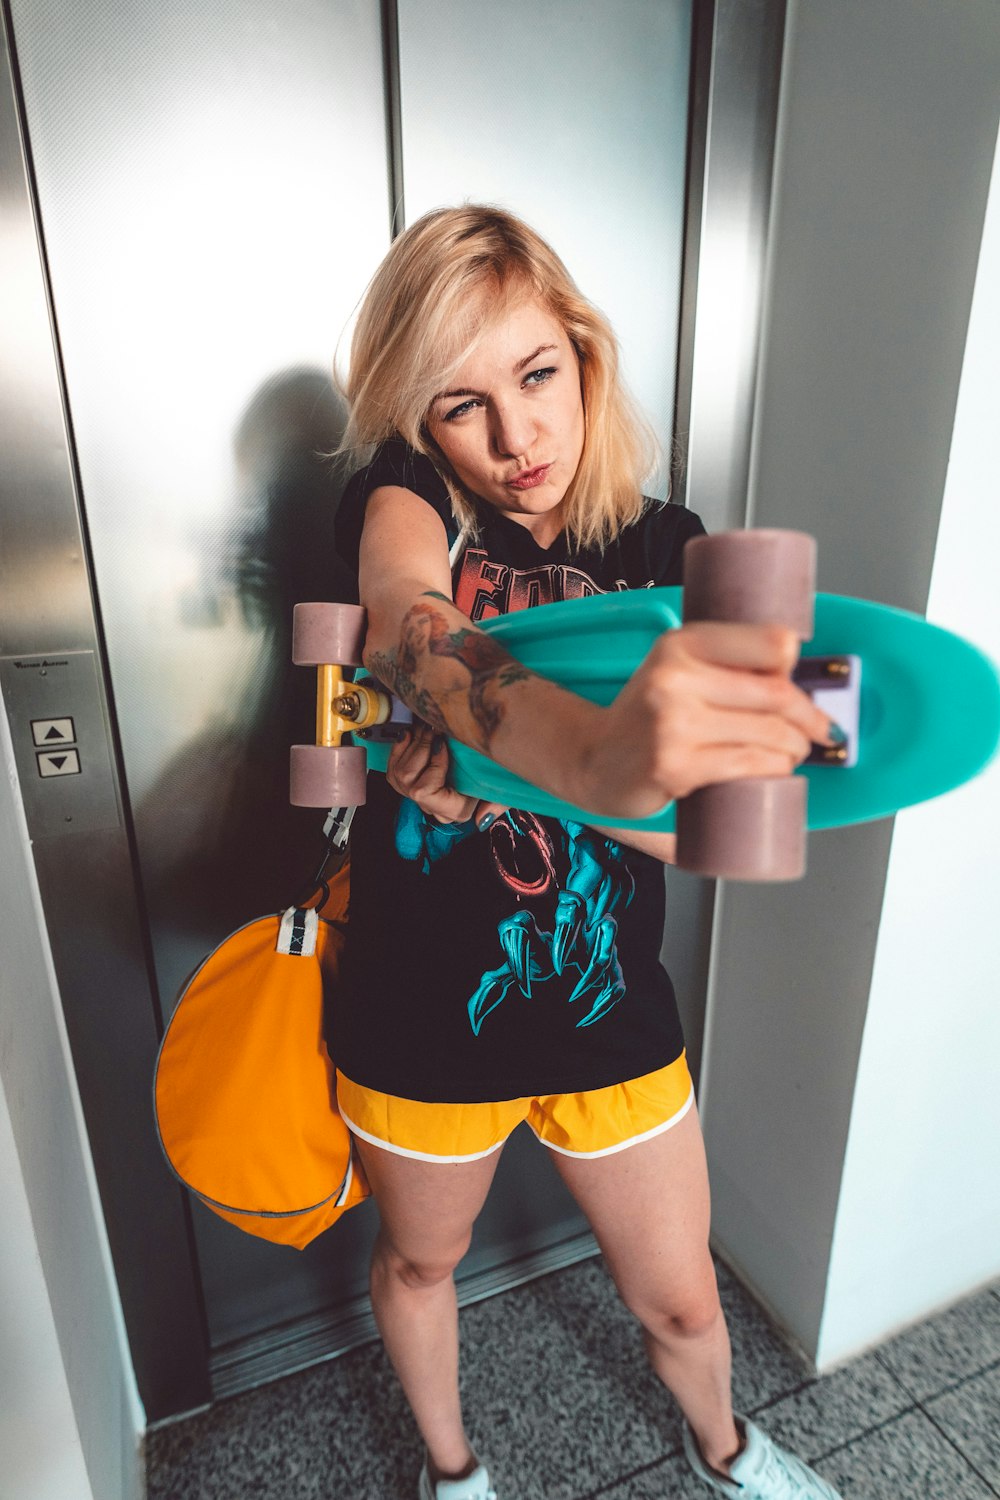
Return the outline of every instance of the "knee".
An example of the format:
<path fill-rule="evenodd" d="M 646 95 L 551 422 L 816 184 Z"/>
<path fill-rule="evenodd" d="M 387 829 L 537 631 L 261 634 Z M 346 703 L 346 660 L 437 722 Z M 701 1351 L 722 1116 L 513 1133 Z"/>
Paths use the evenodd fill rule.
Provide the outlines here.
<path fill-rule="evenodd" d="M 428 1290 L 448 1280 L 467 1251 L 471 1237 L 466 1237 L 465 1241 L 442 1249 L 436 1248 L 433 1254 L 407 1253 L 387 1243 L 377 1242 L 372 1262 L 372 1286 L 394 1283 L 410 1290 Z"/>
<path fill-rule="evenodd" d="M 681 1293 L 668 1288 L 660 1298 L 639 1300 L 631 1309 L 645 1329 L 656 1339 L 677 1342 L 700 1338 L 709 1334 L 724 1317 L 713 1273 L 710 1279 L 704 1280 Z"/>

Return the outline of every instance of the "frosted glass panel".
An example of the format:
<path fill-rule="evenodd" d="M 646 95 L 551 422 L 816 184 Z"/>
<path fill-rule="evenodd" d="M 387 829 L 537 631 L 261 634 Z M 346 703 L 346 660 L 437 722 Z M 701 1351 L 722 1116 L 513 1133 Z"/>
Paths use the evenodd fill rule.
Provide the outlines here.
<path fill-rule="evenodd" d="M 459 6 L 451 0 L 399 0 L 399 32 L 406 221 L 434 207 L 466 200 L 497 202 L 522 216 L 553 244 L 585 294 L 609 315 L 622 344 L 626 377 L 668 452 L 672 431 L 683 221 L 690 40 L 690 0 L 507 0 L 499 6 Z"/>

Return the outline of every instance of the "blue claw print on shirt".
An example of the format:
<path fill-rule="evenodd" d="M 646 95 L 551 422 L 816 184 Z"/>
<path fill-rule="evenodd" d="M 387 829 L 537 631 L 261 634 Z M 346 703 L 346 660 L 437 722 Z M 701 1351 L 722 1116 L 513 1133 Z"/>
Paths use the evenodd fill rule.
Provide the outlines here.
<path fill-rule="evenodd" d="M 616 946 L 618 926 L 614 912 L 627 908 L 634 896 L 634 882 L 618 843 L 577 822 L 559 823 L 565 838 L 564 854 L 570 864 L 564 887 L 557 890 L 552 931 L 542 929 L 533 914 L 521 907 L 497 925 L 503 962 L 484 973 L 467 1006 L 472 1032 L 478 1036 L 485 1018 L 514 991 L 532 1000 L 550 979 L 567 974 L 579 975 L 567 1001 L 578 1029 L 601 1020 L 626 994 Z M 489 833 L 492 859 L 502 883 L 522 900 L 546 896 L 557 887 L 555 850 L 545 826 L 532 815 L 511 808 L 493 826 Z M 423 873 L 477 831 L 474 821 L 441 826 L 424 815 L 413 801 L 402 799 L 396 829 L 396 847 L 402 858 L 419 863 Z"/>
<path fill-rule="evenodd" d="M 573 970 L 580 976 L 567 1001 L 572 1006 L 589 999 L 590 1007 L 574 1022 L 577 1028 L 589 1026 L 607 1014 L 626 992 L 616 947 L 617 923 L 612 913 L 618 907 L 626 908 L 634 895 L 634 880 L 623 860 L 619 844 L 576 822 L 561 823 L 567 837 L 570 868 L 565 887 L 558 892 L 553 932 L 541 930 L 532 915 L 522 909 L 498 925 L 498 937 L 507 962 L 485 973 L 468 1006 L 472 1031 L 478 1036 L 485 1017 L 505 999 L 514 986 L 529 1000 L 538 987 L 555 976 Z M 516 876 L 516 889 L 524 884 Z"/>

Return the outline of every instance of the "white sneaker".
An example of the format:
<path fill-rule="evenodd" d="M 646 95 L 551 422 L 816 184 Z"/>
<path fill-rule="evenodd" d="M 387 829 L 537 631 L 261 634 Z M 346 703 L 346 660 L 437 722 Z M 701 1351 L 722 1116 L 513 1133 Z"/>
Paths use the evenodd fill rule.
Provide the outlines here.
<path fill-rule="evenodd" d="M 426 1459 L 420 1473 L 418 1493 L 419 1500 L 497 1500 L 496 1491 L 491 1487 L 487 1468 L 481 1464 L 466 1478 L 455 1480 L 439 1480 L 436 1485 L 431 1483 Z"/>
<path fill-rule="evenodd" d="M 811 1468 L 779 1446 L 749 1419 L 736 1416 L 737 1425 L 745 1430 L 745 1448 L 730 1465 L 730 1477 L 726 1478 L 708 1467 L 701 1453 L 694 1435 L 686 1421 L 683 1425 L 683 1438 L 685 1454 L 694 1472 L 717 1491 L 746 1500 L 842 1500 L 837 1492 Z"/>

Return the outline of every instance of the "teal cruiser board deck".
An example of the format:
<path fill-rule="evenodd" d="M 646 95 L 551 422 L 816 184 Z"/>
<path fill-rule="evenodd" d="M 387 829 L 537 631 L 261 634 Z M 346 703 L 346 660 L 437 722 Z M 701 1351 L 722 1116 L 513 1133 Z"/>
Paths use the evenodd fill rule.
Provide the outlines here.
<path fill-rule="evenodd" d="M 978 774 L 994 756 L 1000 736 L 1000 678 L 992 662 L 974 646 L 917 615 L 877 603 L 836 595 L 816 594 L 814 637 L 802 647 L 802 657 L 857 656 L 861 662 L 857 763 L 850 767 L 804 765 L 795 773 L 809 778 L 808 828 L 821 829 L 875 820 L 953 789 Z M 630 591 L 541 606 L 477 623 L 528 668 L 603 706 L 611 703 L 662 632 L 681 624 L 682 589 L 674 587 Z M 674 804 L 643 820 L 608 819 L 550 796 L 473 749 L 451 739 L 451 783 L 462 793 L 541 815 L 666 832 L 674 829 Z M 385 771 L 391 746 L 365 737 L 369 768 Z"/>

